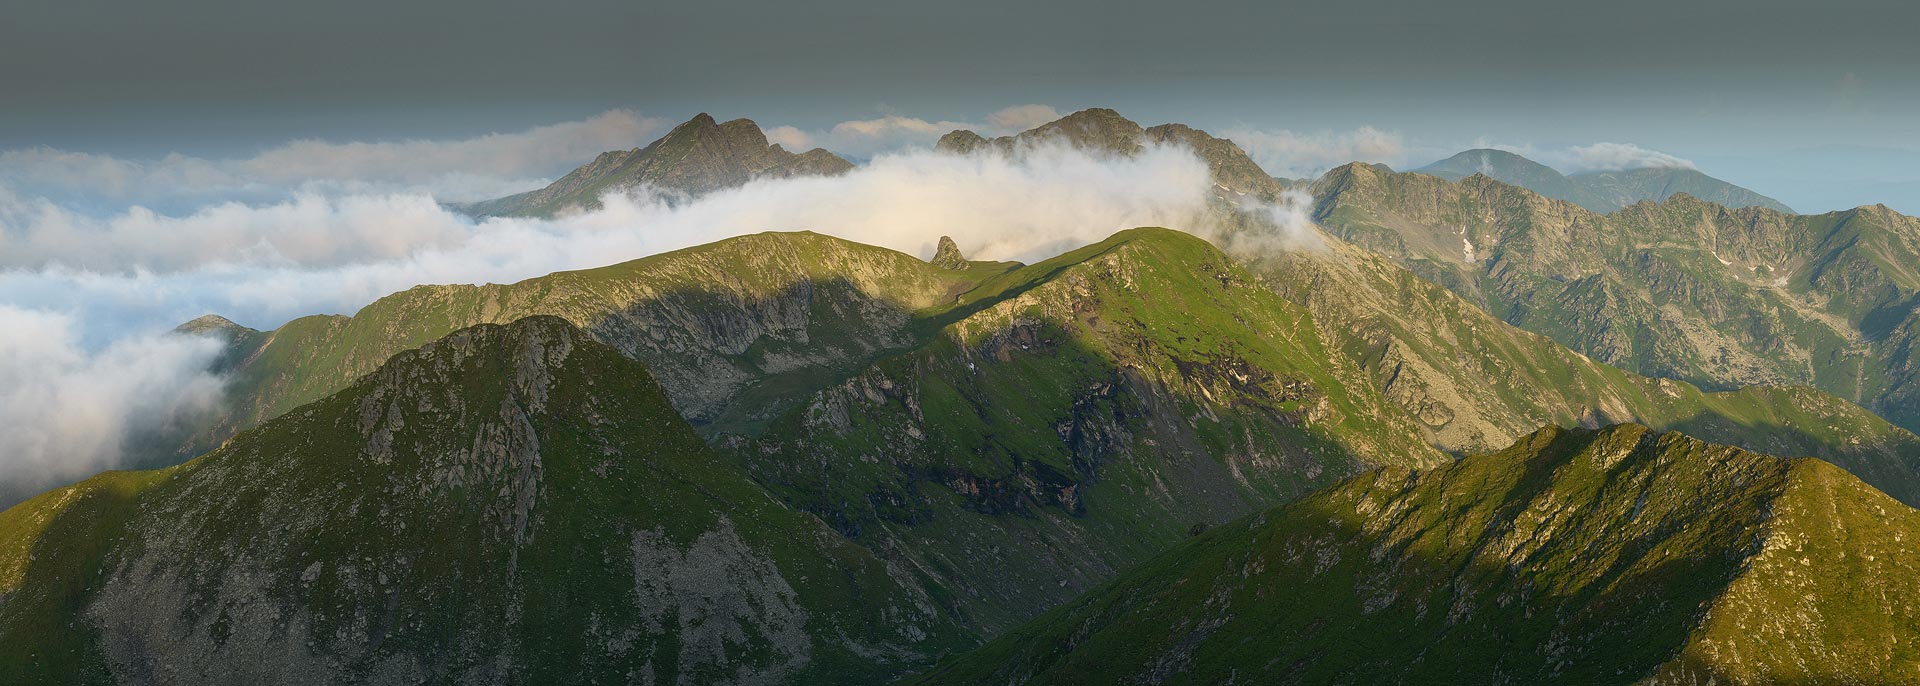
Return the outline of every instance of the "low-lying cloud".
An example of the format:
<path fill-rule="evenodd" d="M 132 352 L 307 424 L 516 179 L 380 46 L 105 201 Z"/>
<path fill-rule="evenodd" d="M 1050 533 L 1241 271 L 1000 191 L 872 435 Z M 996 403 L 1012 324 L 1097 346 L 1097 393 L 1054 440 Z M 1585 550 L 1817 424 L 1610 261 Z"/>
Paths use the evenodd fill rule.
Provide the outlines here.
<path fill-rule="evenodd" d="M 1631 144 L 1603 142 L 1590 145 L 1573 147 L 1552 156 L 1550 164 L 1568 173 L 1616 171 L 1645 168 L 1678 169 L 1695 169 L 1694 163 L 1680 157 Z"/>
<path fill-rule="evenodd" d="M 121 441 L 203 409 L 218 398 L 219 381 L 205 372 L 218 344 L 163 333 L 200 314 L 220 313 L 246 325 L 267 329 L 307 313 L 350 313 L 381 296 L 422 283 L 510 282 L 563 270 L 594 267 L 752 232 L 810 230 L 929 257 L 939 236 L 952 235 L 971 257 L 1035 261 L 1139 225 L 1160 225 L 1211 235 L 1212 181 L 1205 164 L 1185 148 L 1154 146 L 1135 156 L 1113 157 L 1042 145 L 1014 158 L 996 154 L 957 157 L 928 150 L 885 154 L 841 176 L 758 181 L 691 200 L 641 189 L 605 197 L 603 208 L 553 219 L 471 218 L 450 211 L 427 194 L 408 193 L 336 196 L 308 194 L 262 205 L 227 202 L 173 215 L 137 207 L 100 219 L 40 198 L 0 202 L 0 425 L 19 428 L 0 440 L 0 482 L 47 478 L 70 479 L 120 463 Z M 1263 247 L 1300 248 L 1313 232 L 1302 197 L 1275 206 L 1242 208 L 1269 216 L 1278 230 Z"/>
<path fill-rule="evenodd" d="M 934 121 L 894 114 L 873 118 L 840 122 L 823 131 L 807 131 L 790 126 L 778 126 L 766 130 L 769 140 L 791 150 L 803 150 L 820 147 L 859 159 L 864 159 L 883 154 L 931 147 L 940 137 L 955 130 L 966 129 L 990 137 L 1017 133 L 1061 118 L 1061 113 L 1051 105 L 1027 104 L 1008 107 L 987 115 L 985 123 L 943 120 Z"/>
<path fill-rule="evenodd" d="M 1409 147 L 1401 134 L 1365 126 L 1349 131 L 1324 131 L 1305 133 L 1283 130 L 1265 130 L 1245 127 L 1226 130 L 1223 135 L 1235 141 L 1258 164 L 1270 174 L 1288 178 L 1312 178 L 1332 168 L 1351 162 L 1383 163 L 1398 167 L 1405 163 Z"/>
<path fill-rule="evenodd" d="M 70 316 L 0 304 L 0 420 L 7 429 L 0 431 L 0 497 L 15 496 L 79 478 L 119 464 L 127 437 L 154 434 L 212 408 L 221 396 L 221 380 L 206 370 L 223 345 L 212 339 L 179 335 L 128 336 L 96 351 L 82 346 L 76 324 Z"/>

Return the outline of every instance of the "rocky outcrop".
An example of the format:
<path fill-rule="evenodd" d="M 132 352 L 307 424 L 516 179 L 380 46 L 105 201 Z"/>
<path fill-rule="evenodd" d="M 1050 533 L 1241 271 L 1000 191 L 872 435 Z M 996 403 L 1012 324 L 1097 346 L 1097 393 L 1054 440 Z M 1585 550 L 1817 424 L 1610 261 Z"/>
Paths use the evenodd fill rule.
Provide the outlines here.
<path fill-rule="evenodd" d="M 947 236 L 941 236 L 938 241 L 935 255 L 929 262 L 934 266 L 944 269 L 953 270 L 966 269 L 969 265 L 968 261 L 952 238 Z"/>

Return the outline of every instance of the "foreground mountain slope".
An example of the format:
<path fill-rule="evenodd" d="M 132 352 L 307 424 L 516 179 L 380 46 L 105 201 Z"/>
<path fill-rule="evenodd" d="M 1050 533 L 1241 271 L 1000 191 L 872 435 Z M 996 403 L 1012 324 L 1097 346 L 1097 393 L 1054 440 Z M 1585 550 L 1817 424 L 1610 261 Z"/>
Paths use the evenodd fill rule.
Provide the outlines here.
<path fill-rule="evenodd" d="M 812 518 L 784 507 L 704 443 L 676 414 L 644 368 L 554 317 L 469 329 L 403 354 L 345 390 L 250 431 L 195 462 L 158 472 L 110 473 L 0 513 L 0 673 L 6 682 L 341 683 L 628 681 L 689 683 L 830 682 L 883 679 L 965 639 L 909 574 L 846 542 Z"/>
<path fill-rule="evenodd" d="M 1164 229 L 1137 229 L 1008 274 L 990 299 L 962 302 L 963 312 L 922 347 L 887 358 L 814 395 L 740 452 L 757 479 L 866 546 L 907 560 L 939 583 L 967 617 L 990 633 L 1068 598 L 1200 529 L 1289 499 L 1348 474 L 1383 464 L 1435 465 L 1445 458 L 1422 442 L 1408 418 L 1369 387 L 1358 368 L 1321 342 L 1307 311 L 1278 297 L 1202 238 Z"/>
<path fill-rule="evenodd" d="M 1625 425 L 1597 431 L 1546 429 L 1499 453 L 1470 457 L 1429 472 L 1389 469 L 1360 476 L 1282 508 L 1220 528 L 934 672 L 927 683 L 1486 683 L 1495 684 L 1920 683 L 1920 559 L 1908 542 L 1920 533 L 1920 514 L 1820 461 L 1781 459 Z"/>
<path fill-rule="evenodd" d="M 1685 194 L 1730 208 L 1759 207 L 1790 214 L 1790 208 L 1776 200 L 1689 168 L 1655 167 L 1567 175 L 1514 153 L 1492 149 L 1473 149 L 1411 171 L 1458 182 L 1477 173 L 1501 182 L 1528 189 L 1548 198 L 1568 201 L 1594 212 L 1604 214 L 1645 201 L 1661 202 L 1676 194 Z"/>
<path fill-rule="evenodd" d="M 1876 487 L 1910 504 L 1920 504 L 1920 438 L 1845 400 L 1808 388 L 1755 387 L 1709 393 L 1685 382 L 1644 377 L 1601 364 L 1550 339 L 1507 324 L 1449 290 L 1420 279 L 1391 260 L 1328 235 L 1323 249 L 1247 255 L 1249 266 L 1273 289 L 1311 311 L 1323 337 L 1358 362 L 1385 396 L 1417 418 L 1422 434 L 1435 445 L 1454 454 L 1495 450 L 1546 424 L 1589 427 L 1632 421 L 1769 454 L 1813 455 L 1840 465 Z"/>
<path fill-rule="evenodd" d="M 1594 358 L 1644 375 L 1684 380 L 1713 389 L 1760 385 L 1808 385 L 1857 402 L 1910 429 L 1920 426 L 1920 372 L 1910 346 L 1920 322 L 1920 221 L 1877 206 L 1821 215 L 1787 215 L 1759 208 L 1732 210 L 1679 194 L 1662 203 L 1641 203 L 1604 217 L 1479 175 L 1454 183 L 1423 174 L 1393 174 L 1355 163 L 1331 172 L 1315 184 L 1316 217 L 1331 233 L 1397 260 L 1423 278 L 1441 284 L 1510 323 L 1552 338 Z"/>
<path fill-rule="evenodd" d="M 719 123 L 703 112 L 643 148 L 607 152 L 542 189 L 462 206 L 462 210 L 477 216 L 550 216 L 566 211 L 599 207 L 601 195 L 645 184 L 659 190 L 697 195 L 744 184 L 754 179 L 841 174 L 853 168 L 852 164 L 828 151 L 817 148 L 798 155 L 768 142 L 762 129 L 746 118 Z"/>

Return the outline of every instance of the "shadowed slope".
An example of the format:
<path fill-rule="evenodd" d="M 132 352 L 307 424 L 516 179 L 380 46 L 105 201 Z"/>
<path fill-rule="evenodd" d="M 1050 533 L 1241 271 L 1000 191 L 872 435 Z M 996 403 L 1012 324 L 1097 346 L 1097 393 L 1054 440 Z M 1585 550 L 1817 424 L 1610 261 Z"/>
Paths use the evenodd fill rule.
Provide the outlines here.
<path fill-rule="evenodd" d="M 1919 625 L 1920 559 L 1904 541 L 1920 534 L 1920 514 L 1819 461 L 1780 459 L 1625 425 L 1597 431 L 1546 429 L 1499 453 L 1476 456 L 1425 473 L 1393 468 L 1363 475 L 1287 506 L 1215 530 L 933 672 L 927 683 L 1520 683 L 1617 684 L 1767 683 L 1913 683 Z"/>
<path fill-rule="evenodd" d="M 787 509 L 711 449 L 680 419 L 644 368 L 555 317 L 537 317 L 502 326 L 476 326 L 400 356 L 344 390 L 242 434 L 221 449 L 188 464 L 160 472 L 110 474 L 0 513 L 0 639 L 6 681 L 150 681 L 198 683 L 402 683 L 456 681 L 838 682 L 897 673 L 964 639 L 909 574 L 842 540 L 811 517 Z"/>

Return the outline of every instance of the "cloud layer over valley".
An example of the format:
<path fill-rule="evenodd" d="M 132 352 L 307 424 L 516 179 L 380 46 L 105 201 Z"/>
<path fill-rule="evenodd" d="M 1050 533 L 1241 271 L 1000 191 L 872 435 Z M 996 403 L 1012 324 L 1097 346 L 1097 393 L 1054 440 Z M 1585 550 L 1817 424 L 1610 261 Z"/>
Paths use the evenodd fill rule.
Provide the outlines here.
<path fill-rule="evenodd" d="M 1153 147 L 1134 157 L 1114 158 L 1043 146 L 1014 160 L 1000 155 L 954 156 L 924 150 L 883 154 L 843 176 L 760 181 L 690 200 L 638 190 L 606 196 L 603 209 L 550 219 L 466 218 L 423 193 L 326 194 L 309 191 L 268 203 L 222 202 L 177 214 L 137 206 L 102 216 L 17 194 L 0 195 L 0 327 L 9 333 L 0 368 L 11 394 L 0 407 L 0 423 L 39 427 L 0 446 L 0 481 L 28 473 L 69 481 L 115 463 L 120 441 L 217 399 L 219 382 L 204 372 L 218 345 L 162 332 L 204 313 L 219 313 L 251 327 L 271 328 L 294 316 L 352 312 L 382 295 L 424 283 L 510 282 L 562 270 L 594 267 L 752 232 L 810 230 L 927 256 L 940 235 L 951 235 L 975 259 L 1038 260 L 1136 225 L 1160 225 L 1195 230 L 1213 191 L 1206 165 L 1184 148 Z M 1279 225 L 1299 208 L 1267 208 Z"/>

